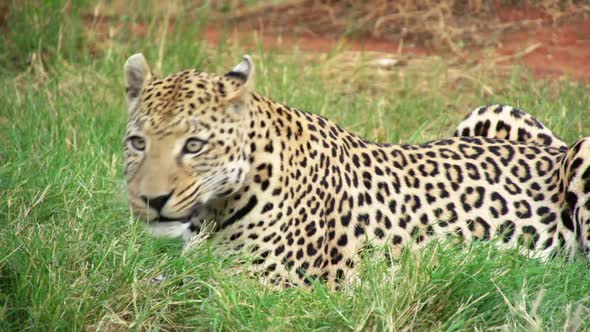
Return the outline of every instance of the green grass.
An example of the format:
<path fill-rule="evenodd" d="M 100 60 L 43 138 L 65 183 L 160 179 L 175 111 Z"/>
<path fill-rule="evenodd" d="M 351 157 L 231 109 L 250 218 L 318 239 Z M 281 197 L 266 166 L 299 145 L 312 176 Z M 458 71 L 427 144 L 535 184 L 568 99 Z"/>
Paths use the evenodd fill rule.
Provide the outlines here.
<path fill-rule="evenodd" d="M 159 60 L 160 35 L 156 28 L 146 39 L 121 36 L 116 47 L 93 58 L 69 56 L 68 50 L 49 47 L 44 67 L 38 63 L 23 67 L 6 64 L 0 71 L 0 271 L 0 330 L 225 330 L 295 330 L 299 331 L 370 330 L 560 330 L 581 321 L 581 329 L 590 329 L 590 269 L 585 258 L 569 263 L 560 258 L 544 263 L 518 255 L 515 251 L 498 251 L 486 243 L 463 246 L 433 243 L 421 253 L 407 254 L 392 265 L 377 252 L 366 256 L 359 284 L 345 290 L 332 292 L 317 284 L 312 290 L 294 289 L 278 290 L 263 286 L 239 269 L 246 263 L 235 257 L 225 257 L 204 243 L 184 253 L 180 242 L 151 239 L 130 215 L 125 199 L 121 141 L 126 119 L 121 68 L 127 56 L 142 50 L 154 64 L 161 59 L 163 74 L 189 66 L 222 73 L 232 67 L 246 51 L 254 55 L 257 63 L 257 90 L 278 101 L 332 118 L 347 128 L 372 139 L 394 142 L 421 141 L 447 135 L 467 111 L 479 104 L 496 102 L 516 104 L 536 115 L 570 143 L 588 132 L 590 102 L 584 86 L 536 82 L 518 70 L 501 84 L 497 94 L 489 97 L 481 87 L 465 84 L 454 90 L 441 89 L 441 81 L 429 81 L 425 91 L 418 88 L 419 78 L 392 79 L 387 84 L 400 93 L 370 96 L 362 90 L 355 94 L 342 94 L 339 85 L 319 77 L 325 68 L 322 62 L 305 62 L 295 49 L 278 55 L 259 46 L 249 49 L 224 44 L 214 49 L 198 42 L 198 27 L 185 20 L 186 27 L 168 37 Z M 69 17 L 51 23 L 54 27 L 77 19 Z M 151 280 L 162 274 L 167 277 L 159 284 Z M 23 46 L 14 54 L 32 54 Z M 444 71 L 445 66 L 425 69 Z"/>
<path fill-rule="evenodd" d="M 0 35 L 0 66 L 22 68 L 33 61 L 32 55 L 42 56 L 44 61 L 52 61 L 57 58 L 64 58 L 70 60 L 78 60 L 86 57 L 87 53 L 81 46 L 83 42 L 82 24 L 78 15 L 80 10 L 89 1 L 61 1 L 15 0 L 7 0 L 8 12 L 6 25 L 12 27 Z"/>

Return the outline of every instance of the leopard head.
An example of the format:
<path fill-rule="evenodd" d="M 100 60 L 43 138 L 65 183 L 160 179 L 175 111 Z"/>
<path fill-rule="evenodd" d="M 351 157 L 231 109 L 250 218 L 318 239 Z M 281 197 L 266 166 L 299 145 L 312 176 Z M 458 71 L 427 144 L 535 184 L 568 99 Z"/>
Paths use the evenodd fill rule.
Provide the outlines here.
<path fill-rule="evenodd" d="M 155 229 L 169 229 L 163 235 L 180 236 L 202 213 L 211 202 L 232 195 L 242 188 L 249 169 L 249 146 L 247 134 L 250 125 L 251 114 L 248 107 L 254 66 L 250 56 L 244 56 L 243 61 L 225 75 L 216 75 L 189 69 L 160 79 L 155 77 L 142 54 L 135 54 L 128 59 L 124 67 L 128 112 L 128 121 L 124 140 L 125 168 L 129 203 L 134 214 Z"/>

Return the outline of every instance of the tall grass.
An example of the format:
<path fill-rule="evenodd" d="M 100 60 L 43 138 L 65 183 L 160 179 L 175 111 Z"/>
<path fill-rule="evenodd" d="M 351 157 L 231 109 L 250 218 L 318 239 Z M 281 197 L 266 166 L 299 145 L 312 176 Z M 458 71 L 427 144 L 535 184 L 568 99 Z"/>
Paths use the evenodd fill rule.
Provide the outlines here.
<path fill-rule="evenodd" d="M 244 263 L 239 257 L 226 257 L 205 243 L 183 253 L 180 242 L 150 239 L 127 209 L 122 174 L 122 135 L 126 119 L 121 71 L 126 57 L 135 52 L 144 52 L 153 64 L 161 61 L 162 74 L 188 67 L 223 72 L 234 66 L 244 52 L 253 54 L 257 63 L 257 90 L 277 100 L 333 118 L 347 128 L 369 138 L 393 142 L 426 140 L 448 134 L 466 111 L 478 104 L 497 102 L 517 104 L 536 115 L 570 143 L 587 132 L 590 101 L 582 87 L 523 79 L 522 70 L 502 82 L 501 91 L 491 97 L 480 87 L 441 91 L 439 82 L 430 82 L 426 93 L 413 93 L 419 79 L 390 80 L 391 88 L 406 85 L 405 93 L 374 97 L 364 93 L 342 94 L 339 85 L 320 77 L 325 68 L 321 62 L 306 62 L 297 50 L 285 50 L 286 55 L 266 50 L 261 45 L 245 48 L 228 43 L 216 48 L 198 41 L 203 26 L 189 17 L 176 22 L 177 32 L 164 37 L 160 28 L 164 16 L 152 22 L 155 28 L 144 37 L 119 36 L 113 48 L 88 61 L 77 56 L 85 53 L 82 30 L 73 30 L 69 38 L 59 27 L 78 21 L 74 9 L 59 17 L 42 17 L 49 23 L 24 29 L 30 41 L 13 29 L 8 36 L 12 54 L 29 54 L 42 45 L 47 58 L 40 62 L 18 64 L 3 62 L 0 84 L 0 253 L 0 331 L 35 330 L 297 330 L 301 331 L 324 330 L 558 330 L 564 327 L 590 329 L 590 270 L 584 258 L 568 263 L 559 257 L 544 264 L 511 251 L 498 251 L 492 246 L 480 243 L 464 246 L 433 242 L 421 253 L 406 253 L 398 262 L 391 262 L 378 250 L 365 254 L 361 281 L 349 289 L 331 292 L 318 283 L 311 289 L 274 289 L 262 285 L 240 270 Z M 20 28 L 40 8 L 11 15 Z M 65 2 L 50 3 L 53 12 L 60 12 Z M 71 45 L 71 50 L 56 47 L 61 32 L 63 45 Z"/>
<path fill-rule="evenodd" d="M 0 64 L 4 69 L 11 68 L 22 69 L 33 61 L 35 57 L 39 57 L 46 61 L 51 61 L 58 58 L 62 58 L 70 60 L 81 60 L 86 58 L 88 54 L 84 46 L 83 29 L 79 14 L 81 9 L 87 7 L 88 0 L 73 1 L 65 0 L 51 0 L 47 1 L 31 0 L 7 0 L 7 31 L 0 34 Z"/>

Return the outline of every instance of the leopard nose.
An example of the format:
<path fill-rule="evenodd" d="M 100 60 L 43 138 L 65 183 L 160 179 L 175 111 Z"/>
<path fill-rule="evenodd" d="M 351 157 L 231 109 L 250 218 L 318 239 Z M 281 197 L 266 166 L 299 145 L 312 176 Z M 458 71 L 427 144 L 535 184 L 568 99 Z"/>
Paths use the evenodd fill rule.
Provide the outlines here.
<path fill-rule="evenodd" d="M 151 197 L 150 197 L 143 195 L 140 196 L 143 201 L 159 213 L 171 196 L 171 193 L 167 193 L 169 194 L 159 196 Z"/>

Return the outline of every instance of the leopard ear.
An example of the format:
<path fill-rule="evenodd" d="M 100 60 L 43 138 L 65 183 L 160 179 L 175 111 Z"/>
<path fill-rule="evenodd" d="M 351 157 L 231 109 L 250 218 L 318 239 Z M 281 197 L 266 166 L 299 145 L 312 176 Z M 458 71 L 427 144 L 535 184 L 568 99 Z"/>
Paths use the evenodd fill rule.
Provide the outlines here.
<path fill-rule="evenodd" d="M 242 97 L 249 91 L 254 88 L 254 71 L 255 67 L 251 57 L 248 55 L 244 55 L 242 61 L 236 66 L 232 70 L 225 74 L 225 77 L 231 79 L 232 83 L 232 89 L 228 93 L 226 100 L 231 101 L 238 99 Z"/>
<path fill-rule="evenodd" d="M 137 105 L 140 97 L 141 90 L 144 85 L 152 76 L 150 69 L 143 54 L 137 53 L 128 58 L 124 66 L 125 81 L 126 87 L 126 92 L 129 112 L 133 111 Z"/>

